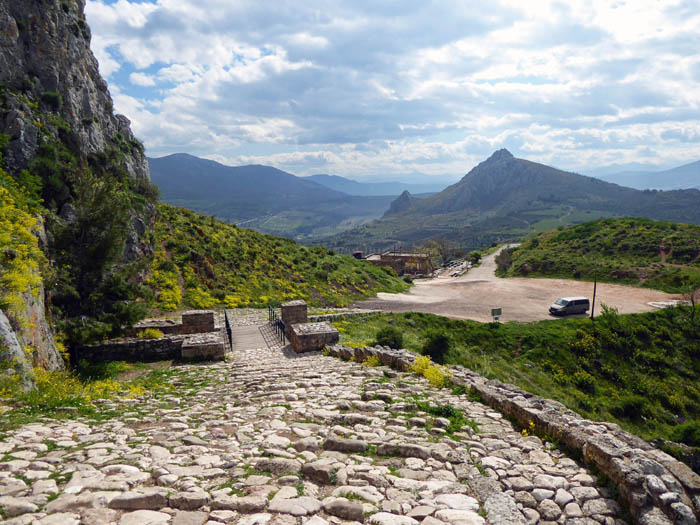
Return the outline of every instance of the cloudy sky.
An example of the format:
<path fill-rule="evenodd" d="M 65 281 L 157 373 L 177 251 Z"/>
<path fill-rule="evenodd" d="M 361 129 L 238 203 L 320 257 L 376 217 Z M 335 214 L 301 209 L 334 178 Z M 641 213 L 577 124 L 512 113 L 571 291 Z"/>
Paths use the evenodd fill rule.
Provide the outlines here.
<path fill-rule="evenodd" d="M 329 173 L 357 178 L 390 179 L 416 173 L 459 176 L 499 148 L 507 147 L 515 156 L 587 174 L 602 166 L 640 164 L 671 167 L 700 159 L 700 11 L 696 0 L 491 0 L 351 0 L 87 0 L 86 14 L 93 33 L 92 47 L 115 100 L 116 109 L 128 116 L 151 157 L 183 151 L 232 165 L 256 163 L 271 165 L 299 175 Z"/>

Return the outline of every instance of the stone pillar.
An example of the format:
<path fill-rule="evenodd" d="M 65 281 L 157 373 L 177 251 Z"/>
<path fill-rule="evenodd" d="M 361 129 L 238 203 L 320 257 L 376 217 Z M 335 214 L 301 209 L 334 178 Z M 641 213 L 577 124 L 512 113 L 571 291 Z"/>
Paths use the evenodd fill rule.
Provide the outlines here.
<path fill-rule="evenodd" d="M 281 305 L 281 315 L 285 328 L 285 336 L 290 339 L 292 324 L 307 323 L 308 318 L 307 315 L 307 304 L 302 300 L 296 300 Z"/>
<path fill-rule="evenodd" d="M 206 333 L 215 331 L 215 315 L 214 311 L 208 310 L 194 310 L 192 311 L 182 312 L 182 334 Z"/>

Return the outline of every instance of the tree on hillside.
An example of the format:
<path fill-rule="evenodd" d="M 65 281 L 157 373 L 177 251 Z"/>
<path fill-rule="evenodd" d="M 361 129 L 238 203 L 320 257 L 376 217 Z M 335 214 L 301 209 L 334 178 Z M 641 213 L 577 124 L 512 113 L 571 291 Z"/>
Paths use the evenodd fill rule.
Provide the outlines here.
<path fill-rule="evenodd" d="M 447 239 L 443 238 L 436 238 L 428 240 L 427 244 L 430 248 L 436 255 L 440 257 L 440 261 L 443 265 L 448 262 L 451 248 L 450 243 Z"/>
<path fill-rule="evenodd" d="M 700 303 L 700 288 L 693 290 L 683 294 L 683 298 L 689 302 L 691 307 L 691 323 L 694 327 L 695 323 L 698 303 Z"/>

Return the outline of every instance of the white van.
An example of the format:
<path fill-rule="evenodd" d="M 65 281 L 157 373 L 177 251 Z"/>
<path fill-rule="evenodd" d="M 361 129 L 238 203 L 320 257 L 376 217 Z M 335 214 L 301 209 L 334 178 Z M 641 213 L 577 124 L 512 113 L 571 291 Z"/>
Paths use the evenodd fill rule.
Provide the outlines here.
<path fill-rule="evenodd" d="M 564 316 L 562 315 L 581 314 L 587 312 L 590 307 L 590 303 L 588 299 L 584 297 L 564 297 L 556 300 L 549 308 L 549 312 L 553 315 L 557 315 Z"/>

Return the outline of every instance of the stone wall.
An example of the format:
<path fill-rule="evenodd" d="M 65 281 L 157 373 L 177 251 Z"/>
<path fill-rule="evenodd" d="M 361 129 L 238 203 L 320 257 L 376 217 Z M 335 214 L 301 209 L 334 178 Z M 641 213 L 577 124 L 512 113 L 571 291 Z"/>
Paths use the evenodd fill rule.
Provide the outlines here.
<path fill-rule="evenodd" d="M 293 350 L 298 353 L 321 350 L 324 346 L 334 344 L 339 341 L 339 331 L 325 321 L 318 323 L 303 323 L 291 325 L 290 340 Z"/>
<path fill-rule="evenodd" d="M 217 333 L 210 333 L 206 334 L 201 334 L 190 336 L 185 340 L 181 348 L 181 358 L 184 360 L 223 360 L 225 357 L 225 348 L 223 338 Z"/>
<path fill-rule="evenodd" d="M 180 323 L 172 319 L 158 320 L 148 320 L 137 323 L 129 332 L 132 336 L 146 329 L 158 329 L 166 335 L 182 335 L 213 332 L 216 330 L 215 321 L 215 312 L 210 310 L 194 310 L 181 313 Z"/>
<path fill-rule="evenodd" d="M 146 362 L 151 361 L 174 360 L 180 359 L 182 346 L 186 336 L 172 336 L 156 339 L 139 339 L 133 338 L 96 345 L 85 346 L 76 349 L 71 357 L 71 362 L 76 363 L 83 359 L 90 363 L 99 363 L 111 361 L 122 361 L 133 362 L 142 361 Z"/>
<path fill-rule="evenodd" d="M 215 315 L 214 311 L 208 310 L 195 310 L 191 311 L 182 312 L 182 333 L 189 334 L 194 334 L 212 332 L 216 330 L 215 325 Z"/>
<path fill-rule="evenodd" d="M 338 321 L 343 319 L 348 318 L 366 315 L 374 313 L 381 312 L 378 310 L 363 310 L 359 311 L 350 311 L 331 314 L 308 315 L 308 322 L 331 322 Z"/>
<path fill-rule="evenodd" d="M 131 338 L 109 342 L 103 344 L 86 346 L 76 349 L 71 356 L 71 361 L 77 363 L 83 359 L 90 363 L 100 363 L 110 361 L 145 362 L 151 361 L 174 360 L 196 361 L 207 360 L 224 360 L 226 351 L 223 331 L 218 331 L 201 334 L 185 335 L 171 335 L 156 339 L 145 339 Z"/>
<path fill-rule="evenodd" d="M 621 497 L 627 504 L 634 518 L 644 525 L 675 523 L 681 525 L 696 524 L 700 515 L 700 477 L 684 464 L 640 438 L 624 431 L 616 424 L 586 420 L 560 403 L 533 395 L 514 386 L 485 378 L 459 365 L 451 368 L 455 384 L 465 386 L 480 396 L 483 402 L 506 415 L 524 428 L 529 428 L 531 422 L 539 435 L 551 437 L 586 464 L 594 467 L 617 485 Z M 363 362 L 367 357 L 377 356 L 382 364 L 401 370 L 407 370 L 415 359 L 416 355 L 407 350 L 393 350 L 386 347 L 356 349 L 336 344 L 328 348 L 331 356 Z"/>

